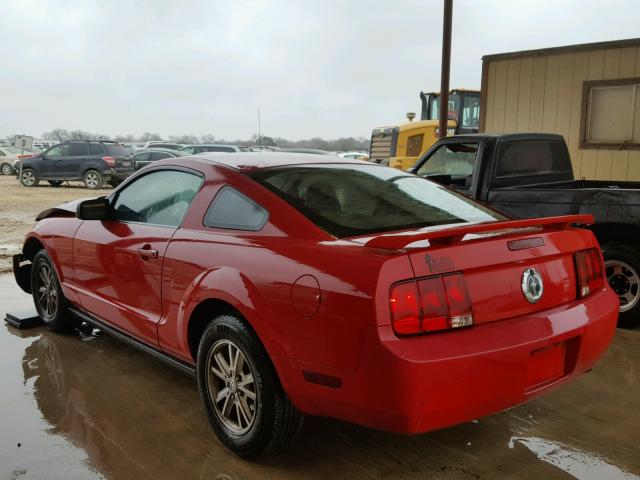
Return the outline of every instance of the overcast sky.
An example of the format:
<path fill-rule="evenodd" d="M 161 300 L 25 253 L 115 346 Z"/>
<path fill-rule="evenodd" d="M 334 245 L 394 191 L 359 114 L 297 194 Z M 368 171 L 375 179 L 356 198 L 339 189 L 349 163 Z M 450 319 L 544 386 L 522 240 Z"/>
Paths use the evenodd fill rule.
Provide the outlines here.
<path fill-rule="evenodd" d="M 57 127 L 109 134 L 156 132 L 163 134 L 210 133 L 227 139 L 246 138 L 257 131 L 256 109 L 260 106 L 263 134 L 297 139 L 313 137 L 368 136 L 372 127 L 404 120 L 406 111 L 418 111 L 418 91 L 439 90 L 442 0 L 273 1 L 100 0 L 94 1 L 0 0 L 0 49 L 3 59 L 0 76 L 0 136 L 18 133 L 37 135 Z M 548 0 L 454 0 L 451 87 L 480 88 L 481 55 L 511 51 L 635 37 L 640 36 L 640 8 L 637 0 Z"/>

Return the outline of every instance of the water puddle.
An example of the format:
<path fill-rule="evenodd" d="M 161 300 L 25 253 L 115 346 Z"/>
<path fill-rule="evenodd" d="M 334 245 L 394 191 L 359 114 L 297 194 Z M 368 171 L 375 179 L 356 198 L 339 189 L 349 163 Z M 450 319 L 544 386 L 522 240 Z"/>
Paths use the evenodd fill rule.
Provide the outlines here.
<path fill-rule="evenodd" d="M 568 446 L 560 442 L 555 442 L 536 437 L 511 437 L 508 446 L 513 449 L 516 444 L 522 445 L 535 454 L 538 459 L 546 462 L 564 471 L 579 480 L 594 480 L 611 479 L 640 480 L 640 476 L 627 472 L 616 466 L 609 463 L 600 457 Z"/>

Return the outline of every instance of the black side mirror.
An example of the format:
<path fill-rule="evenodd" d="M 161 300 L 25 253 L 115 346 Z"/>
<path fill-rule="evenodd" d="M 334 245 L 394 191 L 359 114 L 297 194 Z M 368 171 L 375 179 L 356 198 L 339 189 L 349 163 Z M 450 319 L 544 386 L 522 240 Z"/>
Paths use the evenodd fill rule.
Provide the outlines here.
<path fill-rule="evenodd" d="M 106 220 L 108 217 L 110 206 L 109 201 L 103 197 L 94 199 L 86 200 L 78 204 L 76 211 L 76 218 L 83 220 Z"/>

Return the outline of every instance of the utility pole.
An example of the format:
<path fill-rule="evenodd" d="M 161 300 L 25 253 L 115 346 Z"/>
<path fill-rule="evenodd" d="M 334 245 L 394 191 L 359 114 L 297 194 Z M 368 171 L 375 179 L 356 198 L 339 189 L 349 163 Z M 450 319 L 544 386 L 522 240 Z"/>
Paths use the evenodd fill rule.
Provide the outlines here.
<path fill-rule="evenodd" d="M 441 77 L 439 119 L 439 138 L 443 138 L 447 136 L 448 124 L 448 107 L 449 87 L 450 67 L 451 45 L 452 16 L 453 0 L 444 0 L 443 29 L 442 54 Z"/>

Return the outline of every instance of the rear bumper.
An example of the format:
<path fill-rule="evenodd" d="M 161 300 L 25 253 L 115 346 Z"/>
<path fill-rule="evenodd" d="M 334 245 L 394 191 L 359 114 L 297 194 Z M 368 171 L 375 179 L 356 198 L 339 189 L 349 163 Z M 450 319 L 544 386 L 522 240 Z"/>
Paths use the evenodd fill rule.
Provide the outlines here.
<path fill-rule="evenodd" d="M 383 430 L 410 434 L 424 432 L 453 425 L 505 410 L 551 390 L 588 371 L 605 353 L 614 335 L 618 313 L 618 299 L 609 288 L 583 301 L 578 301 L 549 310 L 517 318 L 478 325 L 464 330 L 399 339 L 389 326 L 369 329 L 358 369 L 352 372 L 336 372 L 297 362 L 296 370 L 313 370 L 342 379 L 340 389 L 306 383 L 291 396 L 297 406 L 308 413 L 334 417 Z M 562 373 L 552 379 L 529 385 L 532 351 L 564 343 L 566 352 Z"/>

